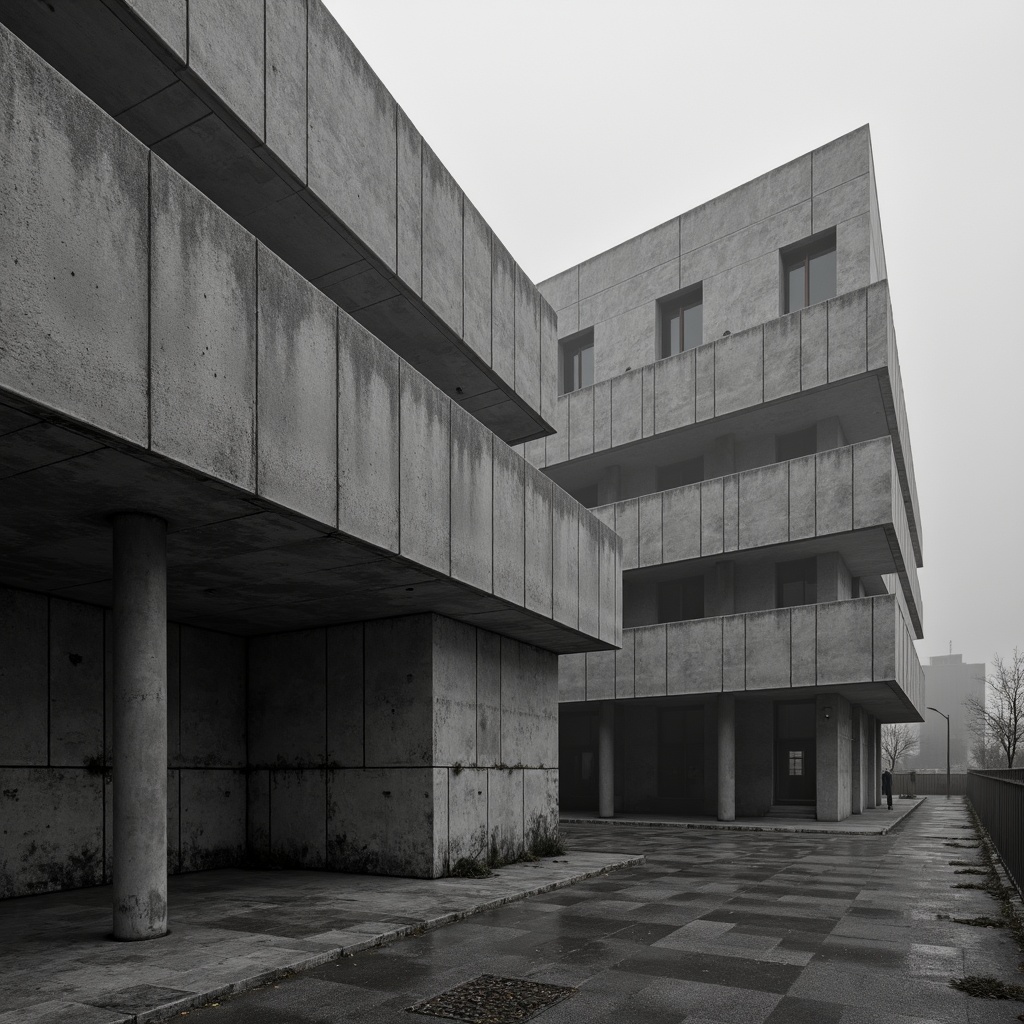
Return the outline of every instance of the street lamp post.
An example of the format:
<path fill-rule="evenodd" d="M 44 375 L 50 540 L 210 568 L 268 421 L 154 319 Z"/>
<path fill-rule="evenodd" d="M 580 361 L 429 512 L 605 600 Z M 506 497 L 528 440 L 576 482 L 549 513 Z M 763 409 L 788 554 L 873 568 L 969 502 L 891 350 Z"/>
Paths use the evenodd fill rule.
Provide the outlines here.
<path fill-rule="evenodd" d="M 946 795 L 947 801 L 950 797 L 950 716 L 946 715 L 934 707 L 928 706 L 926 710 L 931 710 L 936 712 L 946 719 L 947 725 L 947 743 L 946 772 Z"/>

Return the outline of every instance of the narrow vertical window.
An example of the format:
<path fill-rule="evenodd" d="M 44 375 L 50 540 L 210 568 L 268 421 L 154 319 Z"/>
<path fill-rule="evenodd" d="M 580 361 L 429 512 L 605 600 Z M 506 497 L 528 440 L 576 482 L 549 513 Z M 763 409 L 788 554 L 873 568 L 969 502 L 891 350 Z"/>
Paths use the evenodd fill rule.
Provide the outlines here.
<path fill-rule="evenodd" d="M 561 393 L 566 394 L 594 384 L 594 341 L 593 328 L 561 342 L 561 362 L 562 382 Z"/>
<path fill-rule="evenodd" d="M 789 313 L 834 297 L 837 292 L 836 232 L 832 231 L 813 242 L 798 246 L 783 255 L 783 286 L 784 312 Z"/>
<path fill-rule="evenodd" d="M 662 300 L 659 305 L 661 317 L 661 334 L 660 357 L 663 358 L 698 347 L 703 342 L 703 311 L 702 284 L 687 289 L 678 296 Z"/>

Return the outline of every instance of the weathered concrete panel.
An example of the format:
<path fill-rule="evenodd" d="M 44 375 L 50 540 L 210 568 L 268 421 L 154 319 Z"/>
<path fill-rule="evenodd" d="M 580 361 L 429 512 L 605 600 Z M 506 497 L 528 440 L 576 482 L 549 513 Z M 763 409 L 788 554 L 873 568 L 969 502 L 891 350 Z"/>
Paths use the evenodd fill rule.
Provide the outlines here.
<path fill-rule="evenodd" d="M 860 290 L 851 294 L 843 294 L 828 302 L 828 380 L 837 380 L 867 372 L 867 293 Z"/>
<path fill-rule="evenodd" d="M 538 284 L 538 289 L 544 298 L 554 310 L 558 311 L 579 301 L 579 266 L 574 266 Z"/>
<path fill-rule="evenodd" d="M 159 159 L 152 159 L 151 380 L 152 449 L 211 475 L 250 490 L 255 486 L 254 436 L 257 332 L 256 244 L 251 235 Z"/>
<path fill-rule="evenodd" d="M 701 515 L 700 519 L 701 529 L 701 553 L 705 556 L 723 552 L 724 539 L 724 486 L 722 478 L 700 483 Z"/>
<path fill-rule="evenodd" d="M 551 422 L 556 432 L 545 437 L 545 465 L 548 466 L 565 461 L 568 457 L 568 397 L 559 397 L 555 405 L 554 416 Z"/>
<path fill-rule="evenodd" d="M 613 699 L 615 695 L 615 651 L 601 651 L 586 653 L 586 700 L 600 700 Z"/>
<path fill-rule="evenodd" d="M 844 136 L 825 145 L 811 153 L 813 192 L 816 196 L 830 190 L 847 181 L 851 180 L 869 172 L 870 168 L 870 147 L 868 127 L 863 126 Z"/>
<path fill-rule="evenodd" d="M 722 618 L 708 618 L 670 624 L 667 628 L 667 660 L 668 692 L 672 694 L 716 692 L 722 690 Z"/>
<path fill-rule="evenodd" d="M 791 680 L 791 656 L 790 613 L 788 608 L 751 613 L 746 616 L 746 641 L 745 648 L 746 670 L 746 686 L 747 690 L 789 687 Z"/>
<path fill-rule="evenodd" d="M 727 269 L 705 280 L 703 286 L 704 308 L 704 337 L 709 340 L 721 339 L 727 331 L 735 334 L 779 316 L 779 259 L 777 250 L 774 250 Z M 807 212 L 807 225 L 810 220 L 808 207 Z"/>
<path fill-rule="evenodd" d="M 739 544 L 741 548 L 761 546 L 784 543 L 789 540 L 789 474 L 787 464 L 777 464 L 743 472 L 739 477 Z"/>
<path fill-rule="evenodd" d="M 849 447 L 816 454 L 816 522 L 818 535 L 846 532 L 852 528 L 853 468 L 853 450 Z"/>
<path fill-rule="evenodd" d="M 637 498 L 615 504 L 615 531 L 622 539 L 622 570 L 628 570 L 639 566 L 639 502 Z"/>
<path fill-rule="evenodd" d="M 871 229 L 869 212 L 842 222 L 837 227 L 837 291 L 840 295 L 867 287 L 871 282 Z"/>
<path fill-rule="evenodd" d="M 812 206 L 812 232 L 817 233 L 869 210 L 870 175 L 866 173 L 847 181 L 825 192 L 815 195 Z"/>
<path fill-rule="evenodd" d="M 491 293 L 492 298 L 491 317 L 491 364 L 494 370 L 505 381 L 515 381 L 515 301 L 516 265 L 508 251 L 497 237 L 492 237 Z"/>
<path fill-rule="evenodd" d="M 800 314 L 801 332 L 801 389 L 806 390 L 820 386 L 827 382 L 827 304 L 821 303 L 804 309 Z"/>
<path fill-rule="evenodd" d="M 667 653 L 666 626 L 662 624 L 638 628 L 632 631 L 634 641 L 635 681 L 634 691 L 636 697 L 649 696 L 664 696 L 667 692 L 666 659 Z"/>
<path fill-rule="evenodd" d="M 893 500 L 902 501 L 894 471 L 891 444 L 887 438 L 874 442 L 853 446 L 853 487 L 852 496 L 854 529 L 891 521 Z"/>
<path fill-rule="evenodd" d="M 889 598 L 872 599 L 872 633 L 873 645 L 872 678 L 876 680 L 890 681 L 898 678 L 896 653 L 897 649 L 896 636 L 898 614 L 896 601 Z M 902 685 L 905 681 L 903 678 L 899 678 Z"/>
<path fill-rule="evenodd" d="M 739 497 L 740 477 L 736 474 L 731 474 L 723 478 L 723 551 L 728 552 L 736 550 L 740 543 L 739 537 L 740 519 Z"/>
<path fill-rule="evenodd" d="M 338 526 L 340 530 L 393 552 L 399 551 L 400 457 L 400 360 L 394 353 L 346 314 L 338 311 Z"/>
<path fill-rule="evenodd" d="M 533 408 L 539 408 L 541 395 L 541 359 L 540 355 L 541 303 L 540 296 L 521 268 L 517 266 L 515 276 L 515 321 L 514 325 L 515 347 L 515 391 Z"/>
<path fill-rule="evenodd" d="M 335 871 L 363 872 L 416 877 L 437 877 L 444 867 L 435 863 L 433 835 L 435 810 L 434 770 L 429 768 L 413 769 L 337 770 L 329 772 L 327 833 L 328 837 L 327 867 Z"/>
<path fill-rule="evenodd" d="M 527 463 L 506 445 L 496 440 L 493 445 L 493 535 L 502 541 L 494 545 L 493 560 L 493 591 L 495 595 L 520 605 L 524 603 L 525 515 L 525 486 Z"/>
<path fill-rule="evenodd" d="M 579 516 L 579 629 L 588 635 L 599 636 L 601 624 L 600 611 L 600 589 L 602 573 L 601 554 L 602 550 L 600 538 L 605 531 L 602 523 L 586 511 L 581 509 Z"/>
<path fill-rule="evenodd" d="M 254 863 L 270 863 L 270 769 L 250 770 L 247 775 L 246 808 L 246 832 L 247 854 Z"/>
<path fill-rule="evenodd" d="M 4 767 L 0 769 L 0 820 L 3 824 L 3 857 L 0 861 L 0 898 L 4 898 L 101 884 L 103 868 L 103 818 L 102 775 L 89 773 L 86 769 L 43 769 Z M 59 828 L 40 829 L 40 821 L 61 823 Z"/>
<path fill-rule="evenodd" d="M 789 486 L 789 541 L 816 536 L 816 456 L 807 456 L 788 462 Z"/>
<path fill-rule="evenodd" d="M 491 765 L 501 762 L 501 638 L 497 634 L 477 629 L 476 636 L 477 664 L 476 669 L 477 686 L 476 695 L 477 731 L 476 735 L 477 763 L 481 765 Z"/>
<path fill-rule="evenodd" d="M 352 623 L 328 628 L 326 632 L 326 725 L 327 763 L 333 767 L 358 767 L 364 763 L 363 738 L 364 723 L 363 666 L 363 623 Z"/>
<path fill-rule="evenodd" d="M 593 400 L 593 448 L 595 452 L 610 449 L 612 441 L 612 381 L 604 381 L 595 385 L 592 390 Z"/>
<path fill-rule="evenodd" d="M 259 494 L 329 525 L 336 524 L 338 495 L 337 376 L 337 307 L 262 245 L 258 246 L 259 280 L 257 431 L 257 483 Z"/>
<path fill-rule="evenodd" d="M 582 701 L 586 699 L 586 654 L 579 654 L 563 655 L 559 657 L 558 688 L 558 703 L 565 702 Z"/>
<path fill-rule="evenodd" d="M 589 296 L 667 262 L 679 256 L 679 218 L 674 218 L 580 264 L 578 271 L 579 298 Z"/>
<path fill-rule="evenodd" d="M 323 711 L 325 704 L 325 640 L 323 630 L 309 630 L 301 632 L 253 637 L 249 641 L 248 699 L 247 704 L 248 761 L 251 766 L 267 766 L 323 764 L 325 759 L 325 733 Z"/>
<path fill-rule="evenodd" d="M 555 700 L 557 667 L 558 663 L 556 656 L 529 645 L 501 638 L 501 759 L 503 763 L 539 767 L 549 767 L 557 763 L 557 708 Z"/>
<path fill-rule="evenodd" d="M 607 321 L 637 307 L 651 304 L 661 297 L 677 291 L 679 287 L 679 262 L 677 257 L 666 262 L 614 283 L 597 293 L 582 298 L 580 302 L 580 317 L 586 324 Z"/>
<path fill-rule="evenodd" d="M 419 615 L 364 623 L 365 763 L 367 767 L 428 766 L 433 764 L 433 716 L 432 615 Z"/>
<path fill-rule="evenodd" d="M 736 691 L 745 689 L 745 629 L 746 615 L 733 615 L 722 618 L 722 656 L 723 662 L 722 685 L 724 691 Z"/>
<path fill-rule="evenodd" d="M 400 510 L 402 554 L 447 575 L 451 568 L 450 491 L 450 429 L 451 401 L 423 376 L 404 363 L 400 366 L 401 386 L 401 459 Z"/>
<path fill-rule="evenodd" d="M 180 832 L 179 871 L 186 872 L 240 866 L 246 853 L 246 774 L 244 770 L 202 769 L 187 769 L 180 772 L 179 828 Z"/>
<path fill-rule="evenodd" d="M 653 341 L 655 334 L 655 303 L 651 302 L 623 312 L 611 319 L 591 324 L 583 314 L 582 305 L 579 321 L 579 330 L 593 325 L 595 350 L 595 380 L 600 381 L 618 377 L 631 370 L 648 364 L 653 359 Z"/>
<path fill-rule="evenodd" d="M 139 444 L 148 441 L 148 151 L 4 28 L 0 33 L 0 106 L 8 113 L 0 130 L 0 233 L 5 247 L 4 287 L 0 291 L 0 378 L 5 386 Z"/>
<path fill-rule="evenodd" d="M 801 387 L 801 340 L 800 336 L 801 320 L 799 312 L 766 322 L 764 326 L 764 372 L 763 389 L 766 402 L 800 392 Z"/>
<path fill-rule="evenodd" d="M 449 770 L 447 799 L 448 809 L 448 863 L 454 866 L 459 859 L 466 858 L 478 861 L 486 861 L 488 849 L 487 820 L 488 791 L 487 786 L 487 770 L 480 768 L 462 768 Z"/>
<path fill-rule="evenodd" d="M 616 699 L 627 698 L 635 697 L 635 646 L 634 631 L 623 629 L 622 634 L 621 648 L 615 652 L 615 694 Z"/>
<path fill-rule="evenodd" d="M 188 6 L 188 64 L 260 140 L 264 139 L 264 63 L 265 51 L 264 6 L 257 4 L 238 4 L 228 0 L 191 0 Z"/>
<path fill-rule="evenodd" d="M 180 658 L 179 675 L 180 765 L 197 767 L 246 767 L 246 644 L 243 638 L 191 627 L 180 627 Z M 264 721 L 259 732 L 266 739 L 278 722 Z"/>
<path fill-rule="evenodd" d="M 292 770 L 283 769 L 271 771 L 270 820 L 270 853 L 273 864 L 310 869 L 323 869 L 326 865 L 325 808 L 327 804 L 327 772 L 322 769 Z"/>
<path fill-rule="evenodd" d="M 396 266 L 397 168 L 396 103 L 322 2 L 310 2 L 308 16 L 308 180 L 310 189 L 393 271 Z"/>
<path fill-rule="evenodd" d="M 714 404 L 715 392 L 715 346 L 707 345 L 695 350 L 695 417 L 697 422 L 713 418 L 715 414 Z"/>
<path fill-rule="evenodd" d="M 422 136 L 402 109 L 398 107 L 396 111 L 397 125 L 397 271 L 402 280 L 419 296 L 422 292 L 422 222 L 423 218 L 422 189 L 423 172 L 422 161 Z"/>
<path fill-rule="evenodd" d="M 306 182 L 307 118 L 306 90 L 307 74 L 307 0 L 265 0 L 266 31 L 265 82 L 265 131 L 267 144 L 302 182 Z"/>
<path fill-rule="evenodd" d="M 763 397 L 764 359 L 763 328 L 757 327 L 721 340 L 715 344 L 715 414 L 719 416 L 762 403 Z"/>
<path fill-rule="evenodd" d="M 682 487 L 663 492 L 662 499 L 663 541 L 663 558 L 665 562 L 670 562 L 699 557 L 701 553 L 701 484 Z"/>
<path fill-rule="evenodd" d="M 644 437 L 652 436 L 655 432 L 655 366 L 643 366 L 642 377 L 642 429 Z"/>
<path fill-rule="evenodd" d="M 543 769 L 527 769 L 523 772 L 524 788 L 524 841 L 527 849 L 531 849 L 544 840 L 558 835 L 558 772 L 556 766 Z"/>
<path fill-rule="evenodd" d="M 594 453 L 594 388 L 584 388 L 569 394 L 567 398 L 569 433 L 569 458 L 573 459 Z"/>
<path fill-rule="evenodd" d="M 639 565 L 644 566 L 662 563 L 662 494 L 658 494 L 643 495 L 638 498 L 639 540 Z"/>
<path fill-rule="evenodd" d="M 477 710 L 476 706 L 477 672 L 476 628 L 444 617 L 434 616 L 432 648 L 433 765 L 477 764 Z"/>
<path fill-rule="evenodd" d="M 488 855 L 495 860 L 514 860 L 523 849 L 524 839 L 523 804 L 524 793 L 523 769 L 511 769 L 488 772 Z"/>
<path fill-rule="evenodd" d="M 817 680 L 817 611 L 815 606 L 791 607 L 791 685 L 794 687 L 815 685 Z"/>
<path fill-rule="evenodd" d="M 480 357 L 486 365 L 490 365 L 492 356 L 491 349 L 491 232 L 484 219 L 468 199 L 464 199 L 463 268 L 464 340 Z"/>
<path fill-rule="evenodd" d="M 487 592 L 492 590 L 493 508 L 493 435 L 479 424 L 477 420 L 455 404 L 451 404 L 451 576 Z"/>
<path fill-rule="evenodd" d="M 872 599 L 824 603 L 817 607 L 817 685 L 822 686 L 871 680 L 872 674 Z"/>
<path fill-rule="evenodd" d="M 553 566 L 552 561 L 552 493 L 555 488 L 550 479 L 530 465 L 525 464 L 525 607 L 546 616 L 552 615 Z"/>
<path fill-rule="evenodd" d="M 867 292 L 867 370 L 879 369 L 888 365 L 889 351 L 890 318 L 888 284 L 883 281 L 870 287 Z"/>
<path fill-rule="evenodd" d="M 620 625 L 620 617 L 616 599 L 616 580 L 621 578 L 617 555 L 618 539 L 614 532 L 614 509 L 609 505 L 606 510 L 612 514 L 612 522 L 604 521 L 608 528 L 598 531 L 599 545 L 597 556 L 599 565 L 599 638 L 610 643 L 617 642 Z"/>
<path fill-rule="evenodd" d="M 422 147 L 423 177 L 423 299 L 457 335 L 461 336 L 463 330 L 463 194 L 454 178 L 424 141 Z"/>
<path fill-rule="evenodd" d="M 579 618 L 579 505 L 560 488 L 554 487 L 552 491 L 552 519 L 553 619 L 577 629 Z"/>
<path fill-rule="evenodd" d="M 89 763 L 103 764 L 103 695 L 104 691 L 103 610 L 97 607 L 55 599 L 49 601 L 49 764 L 56 766 L 80 767 Z M 29 670 L 34 653 L 25 651 L 17 637 L 2 636 L 3 661 L 13 656 L 15 665 L 23 671 Z M 12 714 L 14 726 L 27 725 L 34 734 L 36 723 L 30 719 L 24 722 L 17 717 L 18 701 L 8 705 L 6 687 L 0 687 L 4 694 L 5 718 Z M 9 746 L 0 741 L 0 759 L 9 765 Z M 38 624 L 33 631 L 31 621 L 26 639 L 38 639 Z M 0 596 L 0 607 L 6 612 L 5 603 Z M 24 607 L 21 615 L 15 613 L 16 619 L 23 619 Z M 31 678 L 24 678 L 23 682 L 31 685 Z M 0 667 L 0 678 L 6 673 Z"/>
<path fill-rule="evenodd" d="M 616 447 L 639 439 L 642 435 L 642 373 L 638 369 L 612 379 L 612 446 Z"/>
<path fill-rule="evenodd" d="M 187 0 L 125 0 L 134 12 L 175 54 L 183 63 L 187 57 Z"/>
<path fill-rule="evenodd" d="M 5 709 L 0 718 L 0 763 L 8 765 L 46 765 L 48 743 L 47 670 L 48 602 L 45 596 L 18 590 L 0 589 L 0 680 L 0 705 Z"/>
<path fill-rule="evenodd" d="M 540 339 L 540 383 L 541 387 L 540 412 L 546 422 L 552 423 L 555 412 L 557 398 L 558 364 L 558 353 L 557 336 L 558 320 L 557 315 L 547 304 L 541 303 Z M 609 410 L 610 408 L 610 391 L 609 393 Z"/>
<path fill-rule="evenodd" d="M 655 429 L 658 433 L 690 425 L 695 421 L 695 352 L 691 351 L 659 360 L 655 365 Z"/>

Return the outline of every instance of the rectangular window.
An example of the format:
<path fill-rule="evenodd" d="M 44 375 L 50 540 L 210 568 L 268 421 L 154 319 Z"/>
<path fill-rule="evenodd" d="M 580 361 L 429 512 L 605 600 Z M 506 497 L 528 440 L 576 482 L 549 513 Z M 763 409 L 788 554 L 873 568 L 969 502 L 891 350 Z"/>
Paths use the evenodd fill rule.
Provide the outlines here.
<path fill-rule="evenodd" d="M 661 336 L 660 357 L 663 358 L 698 347 L 703 342 L 703 322 L 702 285 L 697 285 L 670 299 L 661 300 L 660 304 L 661 326 Z"/>
<path fill-rule="evenodd" d="M 803 457 L 816 453 L 817 435 L 816 427 L 812 427 L 806 429 L 782 435 L 776 435 L 776 447 L 777 461 L 781 462 Z"/>
<path fill-rule="evenodd" d="M 836 268 L 836 245 L 834 229 L 812 242 L 803 244 L 783 254 L 783 298 L 784 312 L 789 313 L 826 300 L 835 297 L 837 285 Z"/>
<path fill-rule="evenodd" d="M 561 369 L 562 381 L 561 394 L 566 394 L 594 384 L 594 343 L 593 328 L 561 342 Z"/>
<path fill-rule="evenodd" d="M 702 576 L 657 583 L 657 611 L 659 623 L 682 621 L 696 619 L 704 617 L 704 580 Z"/>
<path fill-rule="evenodd" d="M 789 766 L 789 776 L 801 776 L 804 774 L 803 767 L 803 762 L 804 752 L 801 750 L 790 750 L 788 754 Z"/>
<path fill-rule="evenodd" d="M 657 467 L 656 472 L 656 485 L 658 492 L 702 481 L 704 477 L 704 461 L 702 456 L 692 459 Z"/>
<path fill-rule="evenodd" d="M 817 559 L 813 557 L 794 561 L 776 564 L 776 573 L 777 607 L 782 608 L 816 603 L 817 575 Z"/>

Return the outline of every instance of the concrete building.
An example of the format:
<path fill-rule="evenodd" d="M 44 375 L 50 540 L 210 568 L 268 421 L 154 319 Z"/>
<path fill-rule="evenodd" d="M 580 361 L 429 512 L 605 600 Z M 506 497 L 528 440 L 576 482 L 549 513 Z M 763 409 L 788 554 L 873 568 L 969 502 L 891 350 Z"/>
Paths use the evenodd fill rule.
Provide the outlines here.
<path fill-rule="evenodd" d="M 223 0 L 15 0 L 0 7 L 0 256 L 0 469 L 0 897 L 113 881 L 115 935 L 143 939 L 167 930 L 166 873 L 246 863 L 439 876 L 461 857 L 513 856 L 556 824 L 557 656 L 618 648 L 619 541 L 613 531 L 509 447 L 550 433 L 556 417 L 556 316 L 319 0 L 239 4 Z"/>
<path fill-rule="evenodd" d="M 526 459 L 585 504 L 622 537 L 622 650 L 564 656 L 560 663 L 560 788 L 562 809 L 612 812 L 716 814 L 721 819 L 803 809 L 821 820 L 839 820 L 877 803 L 880 723 L 922 720 L 923 675 L 912 640 L 922 635 L 920 519 L 888 287 L 868 128 L 863 128 L 542 282 L 541 292 L 558 312 L 557 336 L 543 339 L 548 387 L 558 381 L 553 434 L 524 445 Z"/>
<path fill-rule="evenodd" d="M 924 670 L 928 705 L 949 716 L 949 752 L 950 764 L 954 770 L 966 770 L 970 763 L 971 748 L 974 738 L 964 704 L 966 698 L 973 697 L 984 703 L 986 670 L 985 663 L 964 663 L 962 654 L 931 656 Z M 906 759 L 907 769 L 924 770 L 946 770 L 947 722 L 938 714 L 927 712 L 923 724 L 920 728 L 918 752 Z"/>

